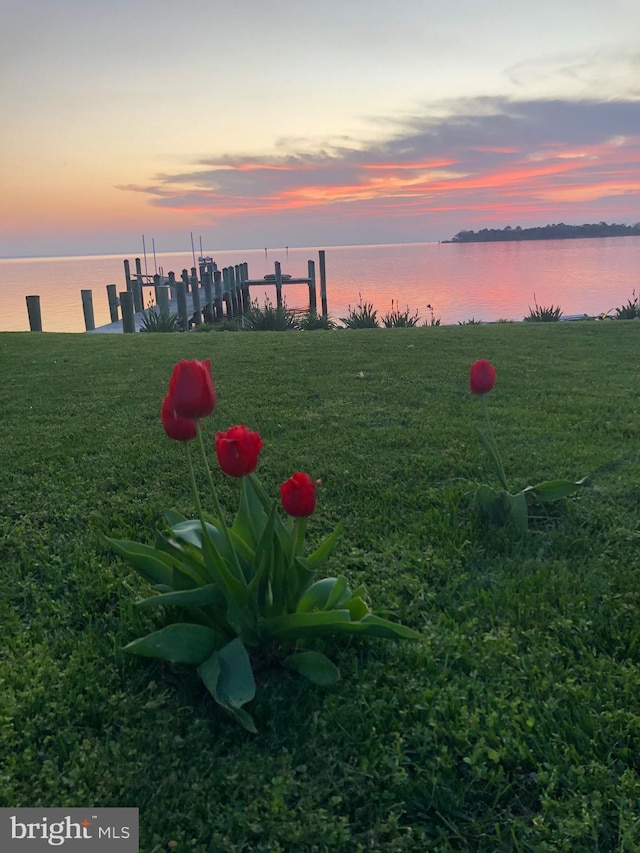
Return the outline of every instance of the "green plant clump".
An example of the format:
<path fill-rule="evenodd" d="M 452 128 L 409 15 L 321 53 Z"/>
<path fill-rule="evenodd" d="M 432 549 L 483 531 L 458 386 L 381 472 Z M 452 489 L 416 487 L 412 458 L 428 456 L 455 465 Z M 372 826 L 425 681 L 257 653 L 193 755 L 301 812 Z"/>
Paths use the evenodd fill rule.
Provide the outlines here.
<path fill-rule="evenodd" d="M 140 332 L 153 333 L 169 333 L 182 331 L 181 323 L 178 314 L 173 314 L 160 309 L 156 310 L 150 306 L 143 314 L 140 328 Z"/>
<path fill-rule="evenodd" d="M 632 298 L 628 302 L 628 303 L 616 308 L 616 319 L 626 320 L 631 319 L 635 319 L 640 317 L 640 300 L 634 289 Z"/>
<path fill-rule="evenodd" d="M 373 308 L 373 304 L 362 300 L 361 294 L 357 305 L 354 309 L 349 304 L 347 317 L 339 318 L 345 327 L 351 329 L 378 328 L 379 326 L 377 315 L 377 311 Z"/>
<path fill-rule="evenodd" d="M 289 331 L 296 330 L 298 326 L 295 312 L 288 309 L 285 304 L 274 307 L 267 296 L 261 308 L 257 300 L 252 301 L 243 318 L 243 328 L 249 331 Z"/>
<path fill-rule="evenodd" d="M 526 322 L 555 322 L 559 321 L 563 313 L 560 307 L 551 305 L 547 307 L 547 306 L 538 306 L 534 293 L 534 310 L 529 305 L 529 314 L 522 319 Z"/>
<path fill-rule="evenodd" d="M 408 305 L 404 311 L 400 311 L 398 303 L 392 300 L 392 306 L 390 311 L 383 317 L 382 321 L 385 328 L 394 328 L 398 327 L 403 328 L 413 327 L 417 326 L 420 318 L 418 313 L 411 314 Z"/>
<path fill-rule="evenodd" d="M 336 323 L 327 315 L 319 315 L 315 312 L 309 310 L 302 313 L 298 318 L 298 328 L 303 331 L 324 330 L 332 330 L 336 329 Z"/>

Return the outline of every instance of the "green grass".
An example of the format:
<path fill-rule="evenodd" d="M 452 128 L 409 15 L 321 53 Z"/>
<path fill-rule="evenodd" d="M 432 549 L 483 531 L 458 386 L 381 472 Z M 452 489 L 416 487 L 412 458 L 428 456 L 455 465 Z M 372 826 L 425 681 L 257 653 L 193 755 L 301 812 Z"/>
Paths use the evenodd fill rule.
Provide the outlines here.
<path fill-rule="evenodd" d="M 325 332 L 317 334 L 96 336 L 11 333 L 1 334 L 0 599 L 0 806 L 137 806 L 141 811 L 141 851 L 252 853 L 343 851 L 634 851 L 640 849 L 640 460 L 639 327 L 635 324 L 585 322 Z M 338 685 L 321 689 L 264 661 L 252 710 L 260 734 L 250 736 L 219 711 L 192 669 L 122 655 L 122 645 L 162 622 L 162 615 L 135 609 L 143 584 L 104 544 L 103 536 L 150 540 L 166 506 L 192 513 L 181 447 L 165 438 L 158 415 L 173 364 L 180 358 L 211 358 L 219 403 L 206 428 L 209 435 L 240 422 L 261 432 L 265 443 L 258 472 L 271 492 L 296 469 L 323 480 L 309 534 L 321 538 L 342 517 L 346 531 L 330 567 L 367 586 L 374 606 L 424 633 L 421 642 L 352 641 L 326 645 L 343 673 Z M 494 428 L 513 489 L 546 479 L 592 477 L 577 497 L 536 516 L 524 541 L 481 527 L 473 513 L 473 491 L 492 475 L 473 431 L 482 414 L 468 390 L 468 365 L 480 357 L 493 361 L 499 377 L 489 400 Z M 235 483 L 221 479 L 221 500 L 235 506 Z"/>

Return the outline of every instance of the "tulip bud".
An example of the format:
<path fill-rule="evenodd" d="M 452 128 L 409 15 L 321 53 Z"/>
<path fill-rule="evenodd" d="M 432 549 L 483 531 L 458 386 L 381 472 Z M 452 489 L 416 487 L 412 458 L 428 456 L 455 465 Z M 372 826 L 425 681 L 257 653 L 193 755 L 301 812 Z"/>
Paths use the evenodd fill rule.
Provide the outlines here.
<path fill-rule="evenodd" d="M 171 396 L 167 395 L 162 401 L 161 412 L 161 418 L 163 426 L 168 437 L 174 440 L 186 442 L 196 438 L 196 425 L 193 419 L 183 417 L 177 413 L 174 402 Z"/>
<path fill-rule="evenodd" d="M 215 446 L 218 459 L 222 471 L 230 476 L 239 477 L 246 476 L 254 471 L 258 462 L 259 453 L 263 443 L 258 432 L 253 432 L 243 425 L 237 425 L 224 432 L 217 432 L 215 438 Z"/>
<path fill-rule="evenodd" d="M 489 361 L 483 359 L 477 361 L 471 365 L 470 372 L 470 388 L 472 393 L 478 395 L 484 395 L 492 390 L 496 381 L 496 370 Z"/>
<path fill-rule="evenodd" d="M 211 372 L 211 363 L 208 359 L 204 361 L 194 360 L 183 360 L 175 364 L 169 385 L 169 394 L 173 399 L 176 411 L 181 416 L 187 418 L 198 419 L 208 416 L 213 411 L 216 401 L 215 390 Z"/>
<path fill-rule="evenodd" d="M 308 517 L 314 512 L 316 501 L 316 485 L 307 473 L 295 472 L 293 476 L 283 483 L 280 488 L 282 505 L 287 514 L 296 517 Z"/>

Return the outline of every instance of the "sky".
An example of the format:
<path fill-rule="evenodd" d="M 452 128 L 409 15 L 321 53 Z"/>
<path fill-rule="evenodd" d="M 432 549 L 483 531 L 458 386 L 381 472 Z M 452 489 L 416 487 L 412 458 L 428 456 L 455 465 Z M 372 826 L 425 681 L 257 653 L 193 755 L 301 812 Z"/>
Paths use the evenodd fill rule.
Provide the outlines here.
<path fill-rule="evenodd" d="M 640 1 L 631 0 L 269 0 L 0 0 L 0 257 L 99 254 L 139 251 L 142 235 L 160 251 L 187 251 L 201 238 L 206 250 L 412 242 L 448 239 L 460 230 L 535 224 L 640 221 Z"/>

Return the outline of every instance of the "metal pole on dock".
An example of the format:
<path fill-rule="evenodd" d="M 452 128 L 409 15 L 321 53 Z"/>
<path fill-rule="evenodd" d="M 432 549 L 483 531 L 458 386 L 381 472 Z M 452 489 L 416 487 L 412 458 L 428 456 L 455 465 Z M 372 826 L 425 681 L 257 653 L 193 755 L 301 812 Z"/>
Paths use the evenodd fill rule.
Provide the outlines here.
<path fill-rule="evenodd" d="M 327 318 L 328 314 L 327 301 L 326 280 L 325 254 L 325 250 L 319 250 L 319 261 L 320 289 L 322 312 L 323 317 Z"/>
<path fill-rule="evenodd" d="M 42 332 L 42 324 L 40 304 L 40 299 L 39 295 L 30 295 L 26 297 L 26 302 L 30 327 L 30 331 Z"/>
<path fill-rule="evenodd" d="M 86 331 L 91 331 L 95 329 L 95 324 L 92 299 L 92 290 L 81 289 L 81 295 L 85 327 Z"/>

